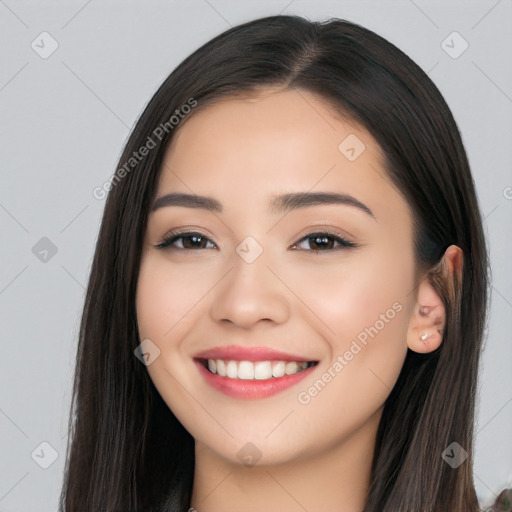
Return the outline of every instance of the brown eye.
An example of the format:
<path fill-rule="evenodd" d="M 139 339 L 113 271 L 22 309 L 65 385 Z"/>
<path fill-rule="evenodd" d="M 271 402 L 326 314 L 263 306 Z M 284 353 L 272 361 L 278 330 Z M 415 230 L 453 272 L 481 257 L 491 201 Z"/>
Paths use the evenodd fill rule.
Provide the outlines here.
<path fill-rule="evenodd" d="M 356 244 L 336 235 L 329 233 L 319 232 L 321 233 L 311 233 L 304 237 L 292 247 L 295 249 L 299 243 L 300 244 L 306 241 L 309 245 L 311 249 L 307 252 L 315 252 L 319 253 L 324 252 L 331 252 L 340 250 L 346 248 L 356 247 Z M 336 243 L 338 247 L 334 247 Z M 304 250 L 303 248 L 298 250 Z"/>
<path fill-rule="evenodd" d="M 181 250 L 187 250 L 202 249 L 209 248 L 204 245 L 209 242 L 215 246 L 215 244 L 208 238 L 200 233 L 192 232 L 187 232 L 185 233 L 170 233 L 163 238 L 162 241 L 155 245 L 155 247 L 160 249 L 167 248 Z M 181 247 L 174 244 L 181 239 Z"/>

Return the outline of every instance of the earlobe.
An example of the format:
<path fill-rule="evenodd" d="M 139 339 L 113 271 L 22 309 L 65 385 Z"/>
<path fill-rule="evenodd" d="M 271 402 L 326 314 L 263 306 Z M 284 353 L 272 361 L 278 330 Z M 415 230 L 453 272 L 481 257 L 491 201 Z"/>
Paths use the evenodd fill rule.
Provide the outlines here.
<path fill-rule="evenodd" d="M 407 345 L 412 351 L 420 353 L 429 353 L 440 347 L 443 340 L 446 318 L 446 309 L 441 297 L 432 284 L 428 275 L 427 275 L 420 284 L 418 290 L 416 303 L 411 318 L 407 334 Z M 460 276 L 462 271 L 462 250 L 457 246 L 451 245 L 446 250 L 440 263 L 444 280 L 451 280 L 455 272 Z"/>
<path fill-rule="evenodd" d="M 434 351 L 442 344 L 446 314 L 444 305 L 440 297 L 429 282 L 426 279 L 420 286 L 418 293 L 418 301 L 415 307 L 410 323 L 407 335 L 407 345 L 413 351 L 420 353 L 428 353 Z"/>

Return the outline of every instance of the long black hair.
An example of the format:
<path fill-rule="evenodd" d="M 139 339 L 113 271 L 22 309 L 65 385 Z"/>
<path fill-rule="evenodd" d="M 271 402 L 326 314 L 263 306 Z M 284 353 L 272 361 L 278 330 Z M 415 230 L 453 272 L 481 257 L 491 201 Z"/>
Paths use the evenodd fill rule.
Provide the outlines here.
<path fill-rule="evenodd" d="M 136 318 L 135 297 L 142 246 L 149 211 L 154 200 L 164 152 L 175 132 L 207 104 L 238 94 L 250 94 L 265 86 L 300 89 L 317 94 L 334 110 L 365 127 L 382 148 L 389 177 L 407 201 L 413 213 L 416 267 L 426 273 L 442 298 L 447 314 L 443 343 L 437 350 L 426 355 L 408 351 L 401 373 L 386 402 L 378 430 L 369 491 L 364 512 L 473 512 L 479 510 L 472 473 L 475 400 L 480 353 L 487 312 L 488 258 L 474 184 L 458 128 L 443 97 L 427 75 L 404 53 L 374 32 L 339 18 L 316 23 L 294 15 L 265 17 L 233 27 L 203 45 L 180 63 L 155 93 L 138 120 L 126 144 L 108 194 L 91 271 L 80 328 L 65 477 L 61 497 L 62 512 L 109 511 L 187 511 L 190 502 L 194 468 L 194 440 L 164 403 L 134 351 L 140 343 Z M 442 271 L 444 250 L 453 243 L 461 248 L 464 256 L 461 278 L 447 281 Z M 441 456 L 453 441 L 464 447 L 470 458 L 454 469 Z M 156 145 L 135 162 L 129 158 L 150 140 Z M 178 125 L 171 121 L 173 115 L 181 117 Z"/>

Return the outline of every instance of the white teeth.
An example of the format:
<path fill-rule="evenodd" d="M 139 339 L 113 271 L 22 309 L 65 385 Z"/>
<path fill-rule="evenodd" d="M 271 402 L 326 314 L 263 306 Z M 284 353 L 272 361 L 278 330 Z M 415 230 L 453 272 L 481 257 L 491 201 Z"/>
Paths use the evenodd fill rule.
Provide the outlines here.
<path fill-rule="evenodd" d="M 288 362 L 286 365 L 285 369 L 285 373 L 288 375 L 290 375 L 296 373 L 298 369 L 298 366 L 296 362 Z"/>
<path fill-rule="evenodd" d="M 308 362 L 263 361 L 254 362 L 248 361 L 240 361 L 216 359 L 207 359 L 207 366 L 210 372 L 220 376 L 234 379 L 251 380 L 266 380 L 272 378 L 277 378 L 297 373 L 308 367 Z"/>
<path fill-rule="evenodd" d="M 256 379 L 263 380 L 268 379 L 272 377 L 272 366 L 270 361 L 261 361 L 254 364 L 254 378 Z"/>
<path fill-rule="evenodd" d="M 227 375 L 226 372 L 226 366 L 224 361 L 219 359 L 215 361 L 216 363 L 216 373 L 221 376 L 225 377 Z"/>
<path fill-rule="evenodd" d="M 226 366 L 226 371 L 227 377 L 232 378 L 237 378 L 238 376 L 238 367 L 236 362 L 232 360 L 231 359 Z"/>
<path fill-rule="evenodd" d="M 285 362 L 281 361 L 274 365 L 272 372 L 273 377 L 277 377 L 275 378 L 281 377 L 285 375 Z"/>
<path fill-rule="evenodd" d="M 248 361 L 241 361 L 238 365 L 238 377 L 239 379 L 250 380 L 254 379 L 254 364 Z"/>

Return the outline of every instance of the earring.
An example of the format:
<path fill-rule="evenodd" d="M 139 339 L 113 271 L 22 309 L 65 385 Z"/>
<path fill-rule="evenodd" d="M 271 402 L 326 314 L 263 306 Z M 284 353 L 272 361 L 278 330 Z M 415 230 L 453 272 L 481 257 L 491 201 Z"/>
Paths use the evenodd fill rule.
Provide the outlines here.
<path fill-rule="evenodd" d="M 420 337 L 420 340 L 423 341 L 423 342 L 432 337 L 432 335 L 429 331 L 425 331 Z"/>

